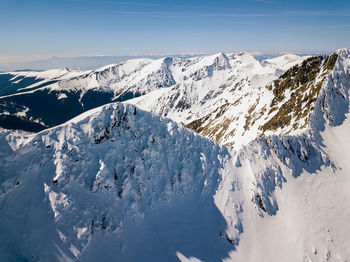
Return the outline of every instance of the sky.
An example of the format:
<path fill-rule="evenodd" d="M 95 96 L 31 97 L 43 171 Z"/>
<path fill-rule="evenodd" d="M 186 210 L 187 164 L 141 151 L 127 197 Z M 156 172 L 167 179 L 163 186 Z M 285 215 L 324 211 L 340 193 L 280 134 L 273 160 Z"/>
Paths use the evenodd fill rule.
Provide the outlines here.
<path fill-rule="evenodd" d="M 350 47 L 350 0 L 248 0 L 244 1 L 232 0 L 179 0 L 175 1 L 165 0 L 120 0 L 0 0 L 0 64 L 45 59 L 53 56 L 66 57 L 109 55 L 119 56 L 126 55 L 174 54 L 230 52 L 293 52 L 306 53 L 327 52 L 344 47 Z"/>

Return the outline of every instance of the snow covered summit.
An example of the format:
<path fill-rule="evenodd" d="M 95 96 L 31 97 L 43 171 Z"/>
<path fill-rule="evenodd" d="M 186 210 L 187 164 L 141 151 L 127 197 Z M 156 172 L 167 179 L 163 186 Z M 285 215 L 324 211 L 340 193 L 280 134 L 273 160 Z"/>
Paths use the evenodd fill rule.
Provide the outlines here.
<path fill-rule="evenodd" d="M 213 196 L 232 166 L 231 157 L 227 149 L 212 142 L 167 119 L 145 112 L 129 105 L 111 104 L 88 112 L 61 126 L 27 137 L 19 137 L 4 131 L 1 135 L 1 190 L 0 199 L 1 213 L 0 261 L 5 261 L 23 259 L 40 261 L 96 261 L 99 257 L 104 260 L 133 261 L 148 259 L 152 261 L 169 260 L 177 261 L 177 254 L 195 255 L 207 260 L 216 260 L 226 255 L 233 246 L 228 240 L 233 241 L 239 234 L 240 222 L 232 217 L 224 217 L 215 204 Z M 234 226 L 226 234 L 226 219 Z M 16 163 L 16 169 L 9 163 Z M 215 247 L 215 252 L 208 250 Z M 211 215 L 203 219 L 206 214 Z"/>
<path fill-rule="evenodd" d="M 168 68 L 176 85 L 150 88 L 149 93 L 129 101 L 155 113 L 161 113 L 186 124 L 200 134 L 195 133 L 179 123 L 125 103 L 113 103 L 90 110 L 62 124 L 35 134 L 25 134 L 7 130 L 0 131 L 0 233 L 0 260 L 60 261 L 350 261 L 349 203 L 350 169 L 348 155 L 350 123 L 350 51 L 342 48 L 332 55 L 303 59 L 284 73 L 272 70 L 275 77 L 270 78 L 271 65 L 280 61 L 261 63 L 244 54 L 227 55 L 223 54 L 186 60 L 156 60 L 161 69 Z M 111 72 L 108 68 L 100 70 L 109 78 Z M 186 76 L 179 85 L 180 72 Z"/>
<path fill-rule="evenodd" d="M 0 83 L 3 87 L 0 91 L 0 126 L 9 129 L 18 129 L 35 132 L 61 124 L 78 115 L 88 110 L 111 102 L 122 101 L 127 101 L 133 98 L 142 97 L 143 108 L 165 115 L 167 114 L 177 121 L 187 122 L 199 117 L 188 111 L 192 108 L 195 114 L 203 102 L 216 103 L 215 97 L 225 88 L 232 87 L 240 81 L 246 81 L 246 78 L 255 79 L 261 86 L 274 79 L 285 70 L 281 68 L 288 67 L 304 59 L 300 57 L 294 57 L 286 62 L 269 63 L 267 67 L 248 54 L 227 54 L 219 53 L 214 55 L 200 57 L 186 58 L 136 59 L 105 66 L 96 70 L 84 71 L 63 69 L 40 72 L 12 72 L 0 74 Z M 165 105 L 159 101 L 159 108 L 154 108 L 153 100 L 169 93 L 171 97 L 161 99 L 171 104 Z"/>

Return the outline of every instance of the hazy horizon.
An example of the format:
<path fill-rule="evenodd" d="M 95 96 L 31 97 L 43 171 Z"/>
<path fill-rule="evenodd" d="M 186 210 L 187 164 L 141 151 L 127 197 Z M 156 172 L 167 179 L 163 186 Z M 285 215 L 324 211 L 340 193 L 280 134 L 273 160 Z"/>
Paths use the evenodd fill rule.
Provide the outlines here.
<path fill-rule="evenodd" d="M 21 61 L 9 63 L 4 63 L 0 61 L 0 72 L 18 71 L 27 70 L 45 70 L 57 68 L 62 68 L 66 67 L 71 68 L 78 68 L 84 70 L 90 70 L 110 64 L 118 63 L 124 61 L 132 59 L 145 58 L 158 59 L 164 57 L 181 57 L 185 58 L 190 57 L 208 55 L 214 54 L 220 52 L 210 53 L 194 53 L 187 53 L 171 54 L 167 53 L 161 54 L 141 54 L 113 56 L 106 55 L 90 56 L 64 57 L 54 56 L 43 59 L 28 61 Z M 302 56 L 309 55 L 320 55 L 329 54 L 336 50 L 331 51 L 299 53 L 297 52 L 268 52 L 264 53 L 260 52 L 246 52 L 258 59 L 266 59 L 275 57 L 286 54 L 293 54 Z M 226 52 L 230 54 L 234 52 Z"/>

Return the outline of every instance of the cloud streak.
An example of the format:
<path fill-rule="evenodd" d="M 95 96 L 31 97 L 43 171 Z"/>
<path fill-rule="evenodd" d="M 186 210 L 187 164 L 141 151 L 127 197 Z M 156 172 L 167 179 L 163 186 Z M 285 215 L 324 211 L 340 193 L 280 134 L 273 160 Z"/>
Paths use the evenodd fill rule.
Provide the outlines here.
<path fill-rule="evenodd" d="M 292 28 L 292 30 L 317 30 L 328 29 L 345 28 L 349 28 L 350 26 L 350 24 L 335 24 L 337 25 L 332 25 L 316 26 L 310 26 L 300 27 Z"/>
<path fill-rule="evenodd" d="M 96 0 L 90 0 L 86 1 L 80 0 L 64 0 L 67 2 L 79 2 L 99 4 L 104 4 L 124 6 L 130 6 L 149 7 L 151 11 L 122 11 L 114 12 L 114 15 L 125 16 L 159 17 L 160 18 L 166 17 L 184 19 L 190 16 L 198 18 L 203 17 L 277 17 L 281 16 L 296 17 L 306 17 L 310 16 L 329 17 L 335 16 L 346 17 L 350 16 L 350 9 L 332 10 L 289 10 L 267 13 L 258 13 L 244 12 L 248 10 L 236 9 L 229 10 L 226 8 L 203 6 L 179 5 L 166 5 L 159 3 L 153 3 L 138 1 L 132 1 Z M 268 4 L 276 4 L 277 2 L 273 0 L 254 0 L 252 2 Z M 194 12 L 188 12 L 187 9 L 204 10 L 211 10 L 217 12 L 204 12 L 200 11 Z M 183 11 L 169 11 L 167 10 L 172 9 L 181 8 Z M 225 11 L 227 12 L 220 12 Z"/>
<path fill-rule="evenodd" d="M 159 4 L 151 3 L 140 2 L 132 1 L 122 1 L 104 0 L 99 1 L 93 0 L 88 1 L 78 0 L 64 0 L 67 2 L 81 2 L 90 3 L 107 4 L 117 4 L 122 5 L 139 6 L 154 6 L 152 7 L 160 6 Z"/>
<path fill-rule="evenodd" d="M 276 2 L 277 1 L 267 0 L 255 0 L 254 2 L 262 3 L 269 4 L 275 4 Z"/>
<path fill-rule="evenodd" d="M 302 11 L 298 10 L 286 11 L 285 14 L 289 16 L 322 16 L 326 17 L 337 16 L 349 17 L 350 15 L 350 10 L 346 10 L 311 10 Z"/>
<path fill-rule="evenodd" d="M 330 17 L 334 16 L 341 17 L 350 17 L 350 12 L 344 11 L 333 11 L 313 10 L 310 11 L 288 11 L 272 13 L 240 13 L 236 12 L 228 13 L 222 13 L 218 12 L 214 13 L 190 12 L 179 12 L 157 11 L 106 11 L 105 14 L 117 16 L 125 16 L 130 17 L 137 16 L 159 18 L 172 18 L 185 19 L 192 18 L 190 19 L 201 18 L 227 18 L 242 17 L 240 18 L 248 17 L 246 18 L 253 17 L 308 17 L 313 16 Z"/>

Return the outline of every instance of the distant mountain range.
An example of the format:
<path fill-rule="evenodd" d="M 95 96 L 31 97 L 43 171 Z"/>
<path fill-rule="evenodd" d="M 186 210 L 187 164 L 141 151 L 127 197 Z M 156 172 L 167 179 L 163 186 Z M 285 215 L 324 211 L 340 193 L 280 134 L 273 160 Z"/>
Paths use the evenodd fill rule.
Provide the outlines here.
<path fill-rule="evenodd" d="M 169 55 L 161 54 L 139 55 L 133 55 L 111 56 L 106 55 L 96 56 L 67 57 L 56 57 L 56 56 L 46 59 L 24 62 L 2 63 L 0 60 L 0 72 L 15 71 L 26 71 L 24 70 L 33 71 L 37 70 L 41 71 L 56 68 L 62 68 L 66 67 L 71 68 L 78 68 L 84 70 L 92 70 L 104 66 L 108 64 L 113 64 L 128 60 L 135 59 L 143 58 L 158 59 L 164 57 L 169 57 L 188 58 L 198 56 L 204 56 L 209 54 L 194 54 L 190 53 L 188 54 L 175 54 Z M 250 53 L 258 60 L 264 60 L 274 58 L 285 54 L 287 53 Z M 302 56 L 319 55 L 323 55 L 327 53 L 295 53 L 297 55 Z"/>
<path fill-rule="evenodd" d="M 29 131 L 36 131 L 63 123 L 75 116 L 85 111 L 101 105 L 115 101 L 128 101 L 156 113 L 171 117 L 176 120 L 186 124 L 203 116 L 202 114 L 208 110 L 215 110 L 223 105 L 225 99 L 233 94 L 228 87 L 239 89 L 231 99 L 236 100 L 238 94 L 252 91 L 247 86 L 263 87 L 270 81 L 275 79 L 291 66 L 302 61 L 305 57 L 293 55 L 286 55 L 270 60 L 257 60 L 252 56 L 244 53 L 227 55 L 221 53 L 214 55 L 189 58 L 166 58 L 154 59 L 146 58 L 129 60 L 88 71 L 65 68 L 38 72 L 34 71 L 19 71 L 0 74 L 0 126 Z M 146 96 L 154 98 L 163 94 L 171 94 L 169 98 L 157 98 L 165 101 L 156 101 L 155 105 L 150 105 L 151 101 Z M 129 100 L 142 95 L 142 100 Z M 144 103 L 153 108 L 145 108 Z"/>
<path fill-rule="evenodd" d="M 73 68 L 78 68 L 84 70 L 90 70 L 107 65 L 108 64 L 113 64 L 132 59 L 145 58 L 158 59 L 165 56 L 156 54 L 154 55 L 134 55 L 112 56 L 92 56 L 70 57 L 56 57 L 56 56 L 46 59 L 25 62 L 9 63 L 0 63 L 0 71 L 4 72 L 9 71 L 22 71 L 26 70 L 33 71 L 37 70 L 41 71 L 56 68 L 62 68 L 66 67 Z M 186 58 L 196 56 L 192 54 L 185 54 L 183 55 L 170 55 L 170 57 L 181 57 Z"/>

